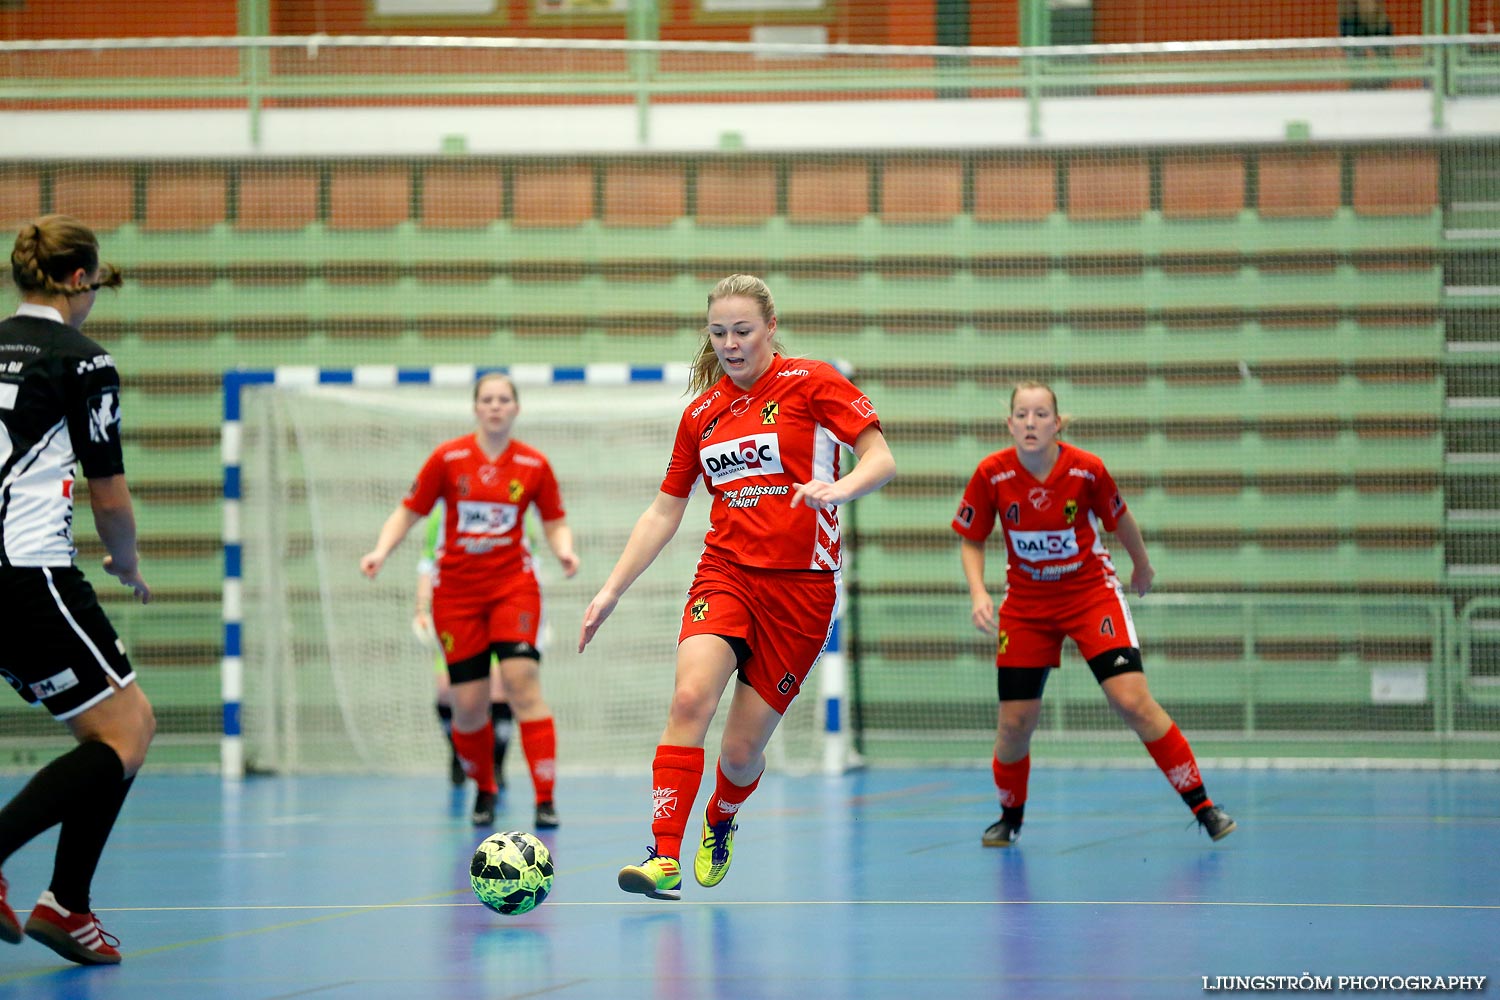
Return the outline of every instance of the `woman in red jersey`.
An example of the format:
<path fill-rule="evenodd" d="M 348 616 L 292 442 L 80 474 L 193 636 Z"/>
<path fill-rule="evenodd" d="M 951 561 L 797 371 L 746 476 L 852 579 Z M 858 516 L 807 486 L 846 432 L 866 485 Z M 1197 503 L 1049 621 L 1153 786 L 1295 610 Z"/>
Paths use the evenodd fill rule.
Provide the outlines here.
<path fill-rule="evenodd" d="M 733 275 L 719 282 L 708 296 L 708 322 L 689 385 L 693 398 L 683 413 L 662 490 L 638 521 L 611 575 L 586 610 L 578 646 L 582 652 L 626 591 L 657 556 L 679 527 L 690 496 L 700 480 L 713 497 L 709 531 L 684 610 L 679 638 L 674 695 L 653 764 L 653 843 L 644 862 L 620 870 L 620 888 L 664 900 L 680 898 L 680 848 L 703 774 L 705 736 L 727 683 L 737 676 L 693 871 L 700 885 L 717 886 L 730 866 L 736 815 L 764 772 L 765 747 L 824 647 L 835 616 L 841 560 L 837 507 L 876 490 L 892 478 L 896 468 L 871 402 L 830 364 L 780 354 L 774 303 L 765 283 L 750 275 Z M 847 476 L 839 476 L 838 447 L 853 450 L 858 462 Z"/>
<path fill-rule="evenodd" d="M 970 592 L 972 621 L 979 630 L 997 637 L 998 734 L 991 766 L 1003 814 L 982 835 L 984 847 L 1009 847 L 1017 841 L 1023 820 L 1030 766 L 1029 746 L 1040 717 L 1042 693 L 1050 670 L 1058 667 L 1064 637 L 1074 640 L 1112 707 L 1133 730 L 1213 841 L 1235 830 L 1235 821 L 1208 798 L 1192 750 L 1173 721 L 1150 694 L 1143 671 L 1140 646 L 1124 593 L 1101 535 L 1113 531 L 1132 558 L 1131 589 L 1144 597 L 1155 576 L 1138 526 L 1100 458 L 1059 440 L 1065 424 L 1049 385 L 1027 380 L 1013 390 L 1007 424 L 1016 445 L 983 458 L 966 489 L 952 528 L 961 536 L 962 564 Z M 1007 545 L 1007 583 L 998 618 L 984 581 L 984 544 L 998 521 Z"/>
<path fill-rule="evenodd" d="M 536 505 L 548 545 L 569 578 L 579 565 L 556 478 L 544 454 L 510 436 L 520 405 L 514 382 L 502 373 L 482 375 L 474 388 L 475 433 L 440 444 L 427 460 L 407 494 L 382 527 L 375 548 L 361 559 L 361 570 L 373 580 L 391 552 L 440 499 L 445 503 L 444 548 L 434 574 L 432 620 L 445 655 L 451 686 L 453 743 L 464 768 L 477 784 L 473 823 L 486 826 L 493 821 L 498 789 L 494 771 L 489 679 L 492 654 L 497 660 L 517 723 L 535 789 L 535 827 L 555 829 L 559 821 L 553 802 L 556 735 L 551 711 L 541 695 L 537 638 L 541 615 L 540 589 L 523 531 L 527 506 Z"/>

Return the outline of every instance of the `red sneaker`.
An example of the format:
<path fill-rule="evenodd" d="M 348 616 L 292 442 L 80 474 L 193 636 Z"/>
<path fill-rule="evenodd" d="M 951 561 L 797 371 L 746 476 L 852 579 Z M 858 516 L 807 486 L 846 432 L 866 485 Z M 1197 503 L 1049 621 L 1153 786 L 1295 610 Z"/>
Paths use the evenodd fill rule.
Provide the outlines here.
<path fill-rule="evenodd" d="M 25 934 L 47 946 L 65 958 L 80 964 L 118 964 L 122 957 L 117 949 L 118 939 L 104 931 L 95 914 L 88 912 L 73 913 L 61 907 L 51 892 L 47 891 L 42 893 L 25 926 Z"/>
<path fill-rule="evenodd" d="M 19 945 L 23 939 L 22 929 L 15 913 L 6 901 L 8 887 L 3 875 L 0 875 L 0 941 Z"/>

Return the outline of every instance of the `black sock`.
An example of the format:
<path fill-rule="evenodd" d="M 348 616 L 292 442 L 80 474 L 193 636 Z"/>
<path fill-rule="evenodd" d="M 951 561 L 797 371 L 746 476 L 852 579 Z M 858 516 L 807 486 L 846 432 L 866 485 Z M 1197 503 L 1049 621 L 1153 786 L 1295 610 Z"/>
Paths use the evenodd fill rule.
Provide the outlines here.
<path fill-rule="evenodd" d="M 1200 784 L 1194 788 L 1180 793 L 1181 797 L 1191 810 L 1196 814 L 1201 806 L 1209 800 L 1204 785 Z"/>
<path fill-rule="evenodd" d="M 81 744 L 42 768 L 15 797 L 0 810 L 0 863 L 9 858 L 16 850 L 47 829 L 72 817 L 72 810 L 80 803 L 97 811 L 100 798 L 111 794 L 124 779 L 123 765 L 115 751 L 103 742 L 91 741 Z"/>
<path fill-rule="evenodd" d="M 60 905 L 71 912 L 86 912 L 90 910 L 90 886 L 105 845 L 134 781 L 133 777 L 120 782 L 112 789 L 101 793 L 85 808 L 81 806 L 64 820 L 59 833 L 53 875 L 49 888 Z"/>
<path fill-rule="evenodd" d="M 1020 806 L 1006 806 L 1002 807 L 1002 811 L 1001 820 L 1008 823 L 1014 828 L 1019 828 L 1022 823 L 1024 815 L 1024 805 Z"/>
<path fill-rule="evenodd" d="M 509 702 L 491 702 L 491 716 L 494 733 L 494 761 L 497 771 L 503 767 L 505 757 L 513 730 L 513 715 Z"/>

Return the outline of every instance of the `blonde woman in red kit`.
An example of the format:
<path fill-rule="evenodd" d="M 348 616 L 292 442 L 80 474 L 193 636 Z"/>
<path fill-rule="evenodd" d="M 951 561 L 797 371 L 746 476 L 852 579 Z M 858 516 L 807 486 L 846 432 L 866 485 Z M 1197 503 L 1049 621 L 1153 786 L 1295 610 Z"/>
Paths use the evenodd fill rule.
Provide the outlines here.
<path fill-rule="evenodd" d="M 985 847 L 1010 847 L 1018 840 L 1024 816 L 1030 767 L 1030 741 L 1040 719 L 1042 692 L 1051 670 L 1058 668 L 1064 637 L 1075 641 L 1114 711 L 1129 725 L 1204 829 L 1216 842 L 1235 830 L 1235 821 L 1207 796 L 1192 750 L 1174 722 L 1149 693 L 1142 665 L 1140 646 L 1121 583 L 1103 543 L 1103 533 L 1112 531 L 1132 558 L 1131 588 L 1144 597 L 1155 578 L 1139 528 L 1100 458 L 1059 440 L 1066 422 L 1058 413 L 1055 393 L 1044 382 L 1020 382 L 1012 393 L 1008 425 L 1015 445 L 985 457 L 970 480 L 952 526 L 962 538 L 960 555 L 971 598 L 971 619 L 978 629 L 997 638 L 998 732 L 991 766 L 1003 814 L 981 836 Z M 984 583 L 985 543 L 998 523 L 1007 549 L 1006 593 L 997 612 Z"/>
<path fill-rule="evenodd" d="M 701 483 L 713 497 L 709 531 L 683 613 L 672 704 L 653 762 L 653 842 L 643 863 L 622 868 L 617 879 L 622 890 L 661 899 L 680 899 L 680 851 L 703 774 L 705 737 L 726 685 L 737 676 L 694 863 L 695 878 L 706 888 L 720 883 L 730 867 L 737 814 L 764 772 L 765 747 L 825 646 L 835 616 L 841 560 L 838 507 L 885 485 L 896 469 L 871 401 L 829 364 L 780 354 L 774 301 L 762 280 L 747 274 L 721 280 L 708 297 L 708 323 L 689 386 L 693 397 L 683 413 L 662 490 L 640 519 L 610 576 L 585 613 L 578 649 L 583 650 L 629 588 L 676 533 L 693 490 Z M 858 462 L 847 476 L 839 476 L 838 448 L 853 450 Z"/>

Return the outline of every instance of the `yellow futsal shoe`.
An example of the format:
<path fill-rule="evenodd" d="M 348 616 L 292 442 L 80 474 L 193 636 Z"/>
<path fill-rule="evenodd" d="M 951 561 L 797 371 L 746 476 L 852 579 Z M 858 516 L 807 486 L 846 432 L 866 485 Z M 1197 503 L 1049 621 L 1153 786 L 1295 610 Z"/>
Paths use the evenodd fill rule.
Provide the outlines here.
<path fill-rule="evenodd" d="M 641 894 L 657 899 L 674 900 L 680 899 L 681 873 L 677 859 L 658 854 L 654 847 L 648 848 L 648 856 L 641 864 L 623 867 L 618 873 L 618 885 L 624 891 Z"/>
<path fill-rule="evenodd" d="M 710 825 L 705 814 L 702 839 L 695 857 L 694 872 L 698 883 L 705 887 L 713 887 L 720 883 L 726 875 L 732 862 L 733 848 L 733 837 L 738 826 L 728 819 L 718 825 Z"/>

